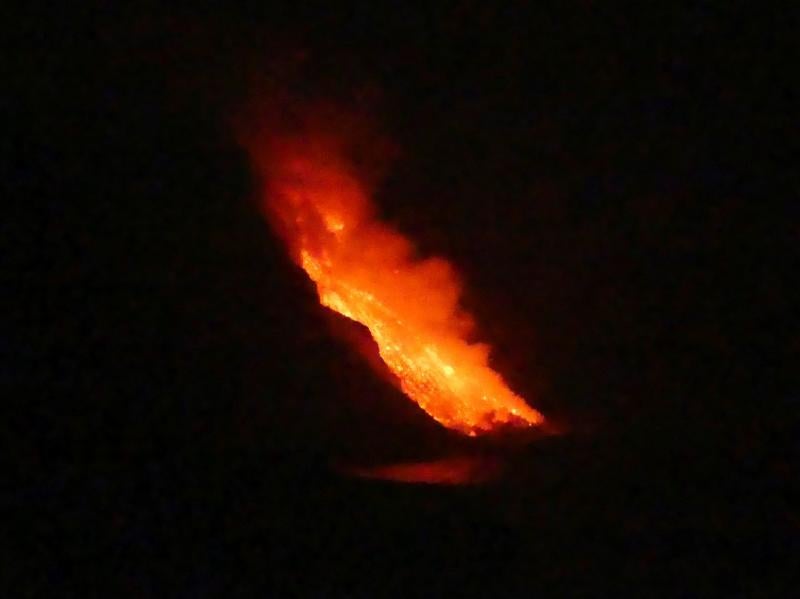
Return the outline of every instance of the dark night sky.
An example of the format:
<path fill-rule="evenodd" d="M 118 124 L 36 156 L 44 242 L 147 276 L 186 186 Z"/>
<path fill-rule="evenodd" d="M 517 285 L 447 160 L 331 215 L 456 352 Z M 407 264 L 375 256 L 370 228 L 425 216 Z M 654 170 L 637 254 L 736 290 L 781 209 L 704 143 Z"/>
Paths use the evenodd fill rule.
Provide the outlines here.
<path fill-rule="evenodd" d="M 457 585 L 564 592 L 613 583 L 654 588 L 676 583 L 692 594 L 780 592 L 797 552 L 797 318 L 791 280 L 797 271 L 798 180 L 790 166 L 796 125 L 791 15 L 741 3 L 695 3 L 691 9 L 651 2 L 624 13 L 591 1 L 556 10 L 461 1 L 429 9 L 311 6 L 280 10 L 259 2 L 218 8 L 86 8 L 80 14 L 30 9 L 16 19 L 11 90 L 4 181 L 19 200 L 3 224 L 5 343 L 5 400 L 3 518 L 17 526 L 6 538 L 14 596 L 35 596 L 54 584 L 65 594 L 96 594 L 95 584 L 119 583 L 134 596 L 306 591 L 331 594 L 411 590 L 439 593 Z M 418 242 L 421 252 L 451 258 L 466 280 L 465 304 L 476 313 L 498 368 L 518 390 L 570 432 L 515 451 L 511 481 L 483 490 L 402 487 L 342 480 L 328 470 L 330 460 L 417 456 L 463 447 L 381 380 L 340 337 L 364 333 L 319 308 L 311 285 L 291 263 L 255 208 L 246 157 L 234 141 L 230 123 L 256 90 L 277 88 L 304 100 L 324 98 L 367 114 L 398 149 L 375 196 L 384 217 Z"/>

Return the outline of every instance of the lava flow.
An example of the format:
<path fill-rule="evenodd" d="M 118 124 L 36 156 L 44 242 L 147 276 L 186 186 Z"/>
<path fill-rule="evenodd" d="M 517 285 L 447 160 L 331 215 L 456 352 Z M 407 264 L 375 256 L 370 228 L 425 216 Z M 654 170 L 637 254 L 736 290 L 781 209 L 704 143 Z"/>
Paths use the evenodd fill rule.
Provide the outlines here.
<path fill-rule="evenodd" d="M 543 424 L 543 416 L 508 388 L 502 377 L 488 365 L 489 346 L 467 341 L 473 319 L 459 307 L 460 284 L 450 264 L 441 258 L 416 259 L 410 240 L 377 219 L 368 191 L 347 159 L 344 142 L 329 134 L 309 132 L 284 136 L 269 135 L 248 142 L 252 160 L 263 183 L 263 207 L 281 236 L 285 239 L 293 257 L 315 283 L 321 304 L 367 327 L 378 346 L 381 358 L 400 382 L 401 389 L 429 415 L 444 426 L 472 436 L 490 431 L 502 425 L 526 427 Z"/>

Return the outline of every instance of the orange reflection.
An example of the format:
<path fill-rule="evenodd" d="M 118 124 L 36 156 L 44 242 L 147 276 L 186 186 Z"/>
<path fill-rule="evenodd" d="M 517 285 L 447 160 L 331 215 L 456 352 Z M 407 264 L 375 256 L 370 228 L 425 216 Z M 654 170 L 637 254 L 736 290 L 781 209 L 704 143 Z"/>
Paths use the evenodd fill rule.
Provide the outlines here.
<path fill-rule="evenodd" d="M 346 467 L 339 469 L 346 475 L 359 478 L 407 483 L 447 485 L 471 485 L 485 483 L 497 478 L 502 470 L 500 462 L 489 458 L 467 457 L 461 456 L 424 461 L 406 462 L 370 467 Z"/>

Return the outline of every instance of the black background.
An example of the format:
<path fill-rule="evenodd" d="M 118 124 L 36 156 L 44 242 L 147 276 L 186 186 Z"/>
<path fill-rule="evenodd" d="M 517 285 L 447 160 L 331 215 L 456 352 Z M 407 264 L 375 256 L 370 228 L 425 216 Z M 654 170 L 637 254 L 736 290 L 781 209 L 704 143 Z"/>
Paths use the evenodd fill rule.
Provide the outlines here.
<path fill-rule="evenodd" d="M 559 10 L 463 1 L 424 9 L 325 4 L 277 8 L 264 3 L 168 9 L 155 4 L 32 9 L 13 18 L 6 116 L 11 116 L 3 178 L 15 208 L 3 221 L 4 335 L 3 517 L 8 596 L 71 595 L 175 596 L 408 593 L 428 596 L 457 590 L 602 594 L 611 588 L 659 593 L 777 595 L 786 588 L 797 556 L 797 320 L 791 283 L 797 272 L 798 182 L 790 163 L 797 126 L 792 14 L 744 3 L 642 4 L 627 10 L 592 2 L 565 3 Z M 309 280 L 290 261 L 256 209 L 246 156 L 234 141 L 231 123 L 254 90 L 278 88 L 304 100 L 327 99 L 369 115 L 397 149 L 375 196 L 383 217 L 417 241 L 421 252 L 449 257 L 466 279 L 465 304 L 476 314 L 496 365 L 514 387 L 566 431 L 515 450 L 467 443 L 443 431 L 379 378 L 343 338 L 364 332 L 319 308 Z M 330 464 L 441 455 L 451 451 L 502 452 L 510 467 L 503 482 L 482 488 L 441 488 L 348 480 Z"/>

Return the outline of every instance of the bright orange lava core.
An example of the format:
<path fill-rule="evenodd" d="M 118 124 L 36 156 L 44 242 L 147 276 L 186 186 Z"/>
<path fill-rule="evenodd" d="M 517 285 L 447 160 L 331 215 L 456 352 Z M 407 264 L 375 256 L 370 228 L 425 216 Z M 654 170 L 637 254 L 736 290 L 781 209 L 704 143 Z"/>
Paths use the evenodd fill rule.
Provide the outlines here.
<path fill-rule="evenodd" d="M 346 160 L 340 143 L 325 136 L 298 135 L 261 142 L 250 150 L 264 182 L 264 207 L 281 235 L 285 238 L 294 258 L 316 284 L 320 302 L 327 307 L 366 326 L 376 342 L 382 359 L 399 380 L 402 390 L 434 419 L 446 427 L 471 435 L 487 432 L 500 425 L 531 426 L 543 423 L 543 416 L 508 388 L 502 377 L 488 365 L 489 346 L 466 341 L 473 320 L 458 307 L 460 284 L 450 264 L 441 258 L 418 259 L 414 257 L 412 244 L 403 235 L 377 220 L 368 193 Z"/>

